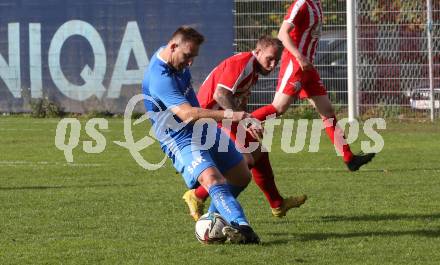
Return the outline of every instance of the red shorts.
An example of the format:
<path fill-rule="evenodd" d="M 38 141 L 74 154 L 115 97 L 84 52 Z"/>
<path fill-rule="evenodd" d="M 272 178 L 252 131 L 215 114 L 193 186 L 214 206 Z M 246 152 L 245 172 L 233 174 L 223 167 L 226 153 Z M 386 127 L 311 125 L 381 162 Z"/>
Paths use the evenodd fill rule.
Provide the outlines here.
<path fill-rule="evenodd" d="M 280 70 L 278 79 L 278 83 L 276 91 L 281 92 L 290 96 L 299 96 L 301 99 L 310 97 L 315 96 L 327 95 L 327 92 L 317 70 L 315 68 L 305 71 L 303 71 L 297 61 L 289 54 L 283 53 L 281 61 Z"/>

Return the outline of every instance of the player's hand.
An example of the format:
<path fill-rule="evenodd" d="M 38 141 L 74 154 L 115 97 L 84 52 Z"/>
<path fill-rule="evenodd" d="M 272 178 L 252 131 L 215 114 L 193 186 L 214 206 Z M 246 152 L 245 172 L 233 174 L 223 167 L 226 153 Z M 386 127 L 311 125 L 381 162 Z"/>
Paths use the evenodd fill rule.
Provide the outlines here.
<path fill-rule="evenodd" d="M 246 127 L 247 132 L 254 138 L 258 140 L 260 142 L 263 136 L 263 128 L 262 124 L 259 120 L 255 118 L 250 114 L 248 114 L 249 116 L 244 120 Z"/>
<path fill-rule="evenodd" d="M 300 65 L 300 66 L 303 71 L 307 71 L 315 67 L 313 65 L 308 58 L 302 55 L 297 59 L 297 60 Z"/>
<path fill-rule="evenodd" d="M 247 127 L 247 132 L 255 139 L 259 141 L 261 141 L 263 137 L 264 129 L 261 124 L 258 120 L 255 120 L 259 123 L 251 123 L 250 126 Z"/>
<path fill-rule="evenodd" d="M 251 114 L 248 113 L 244 111 L 236 111 L 232 112 L 232 118 L 231 116 L 232 122 L 240 122 L 242 120 L 247 119 L 252 117 Z"/>

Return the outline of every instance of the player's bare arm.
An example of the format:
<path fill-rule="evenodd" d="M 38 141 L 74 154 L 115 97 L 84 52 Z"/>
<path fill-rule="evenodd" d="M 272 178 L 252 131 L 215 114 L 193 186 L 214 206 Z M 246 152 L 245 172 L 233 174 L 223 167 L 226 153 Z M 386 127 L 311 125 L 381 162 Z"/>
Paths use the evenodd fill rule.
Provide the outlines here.
<path fill-rule="evenodd" d="M 185 103 L 178 106 L 171 108 L 171 111 L 183 121 L 186 122 L 194 122 L 200 119 L 206 118 L 210 118 L 215 120 L 219 122 L 226 118 L 226 119 L 230 119 L 234 122 L 238 122 L 244 119 L 252 118 L 250 114 L 243 111 L 218 110 L 204 109 L 198 107 L 194 107 L 187 103 Z"/>
<path fill-rule="evenodd" d="M 244 97 L 242 101 L 241 99 L 241 102 L 238 103 L 238 110 L 247 111 L 248 99 L 248 97 Z"/>
<path fill-rule="evenodd" d="M 243 111 L 245 110 L 239 107 L 241 106 L 239 106 L 234 98 L 234 94 L 229 90 L 221 86 L 217 86 L 213 96 L 217 103 L 224 109 L 230 109 L 234 111 Z"/>
<path fill-rule="evenodd" d="M 242 104 L 237 104 L 237 103 L 232 92 L 220 86 L 217 86 L 216 90 L 214 93 L 214 98 L 219 105 L 224 109 L 229 109 L 235 111 L 243 111 L 245 110 L 247 106 L 247 102 L 242 102 Z M 262 126 L 260 125 L 258 121 L 254 120 L 256 121 L 254 122 L 247 127 L 247 131 L 255 138 L 258 139 L 262 138 L 263 130 Z"/>
<path fill-rule="evenodd" d="M 309 69 L 313 68 L 313 65 L 307 57 L 302 54 L 293 42 L 289 35 L 290 31 L 293 30 L 294 26 L 293 24 L 287 22 L 283 22 L 280 28 L 278 35 L 278 39 L 282 41 L 283 45 L 297 60 L 301 67 L 303 71 L 309 70 Z"/>

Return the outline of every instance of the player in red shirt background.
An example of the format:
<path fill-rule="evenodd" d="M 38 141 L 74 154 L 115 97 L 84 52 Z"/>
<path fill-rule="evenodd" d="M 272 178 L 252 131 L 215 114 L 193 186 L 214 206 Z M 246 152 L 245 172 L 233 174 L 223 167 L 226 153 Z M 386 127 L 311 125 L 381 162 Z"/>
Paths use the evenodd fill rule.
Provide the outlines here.
<path fill-rule="evenodd" d="M 202 108 L 217 110 L 230 110 L 234 111 L 245 110 L 249 99 L 252 87 L 256 84 L 259 75 L 267 75 L 274 70 L 279 60 L 282 47 L 281 43 L 278 39 L 266 36 L 262 36 L 258 41 L 255 50 L 251 52 L 243 52 L 230 57 L 221 62 L 208 76 L 201 86 L 197 96 L 200 104 Z M 272 209 L 272 214 L 277 217 L 283 217 L 289 209 L 302 205 L 308 199 L 305 195 L 294 197 L 283 198 L 280 194 L 275 184 L 273 171 L 269 159 L 268 152 L 262 152 L 261 145 L 252 153 L 242 153 L 252 171 L 253 178 L 255 182 L 264 193 Z M 203 187 L 199 187 L 194 190 L 190 190 L 185 193 L 183 198 L 188 205 L 192 216 L 196 221 L 203 213 L 203 204 L 209 195 Z M 258 142 L 256 134 L 251 131 L 246 136 L 243 143 L 239 141 L 242 139 L 237 139 L 238 124 L 234 123 L 230 128 L 222 127 L 227 131 L 238 147 L 248 147 L 249 142 Z M 223 125 L 219 123 L 219 128 Z"/>
<path fill-rule="evenodd" d="M 260 120 L 264 120 L 267 116 L 275 114 L 278 115 L 285 113 L 296 97 L 303 99 L 307 99 L 320 115 L 323 121 L 328 136 L 336 148 L 343 156 L 344 161 L 350 171 L 356 171 L 363 165 L 371 161 L 375 153 L 355 155 L 351 152 L 350 148 L 345 139 L 343 131 L 337 125 L 337 121 L 334 110 L 327 94 L 327 91 L 316 69 L 313 64 L 315 54 L 321 34 L 323 17 L 322 6 L 320 0 L 295 0 L 288 9 L 278 33 L 278 38 L 282 41 L 284 48 L 282 55 L 277 87 L 275 96 L 272 104 L 260 108 L 251 113 L 254 117 Z"/>

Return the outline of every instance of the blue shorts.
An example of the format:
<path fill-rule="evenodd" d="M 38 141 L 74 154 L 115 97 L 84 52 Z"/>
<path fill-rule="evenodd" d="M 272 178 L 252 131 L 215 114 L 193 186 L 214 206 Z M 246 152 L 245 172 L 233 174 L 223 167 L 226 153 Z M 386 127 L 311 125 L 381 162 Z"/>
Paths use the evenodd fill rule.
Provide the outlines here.
<path fill-rule="evenodd" d="M 217 130 L 216 139 L 213 146 L 207 150 L 197 150 L 200 148 L 195 148 L 191 145 L 187 145 L 183 147 L 179 148 L 179 152 L 171 154 L 169 154 L 175 168 L 183 177 L 188 188 L 194 188 L 199 185 L 198 178 L 203 171 L 210 167 L 215 167 L 223 174 L 240 163 L 243 159 L 242 154 L 237 150 L 233 141 L 220 129 L 216 128 Z M 220 135 L 222 135 L 222 139 L 227 139 L 227 141 L 222 141 L 226 144 L 219 151 Z"/>

